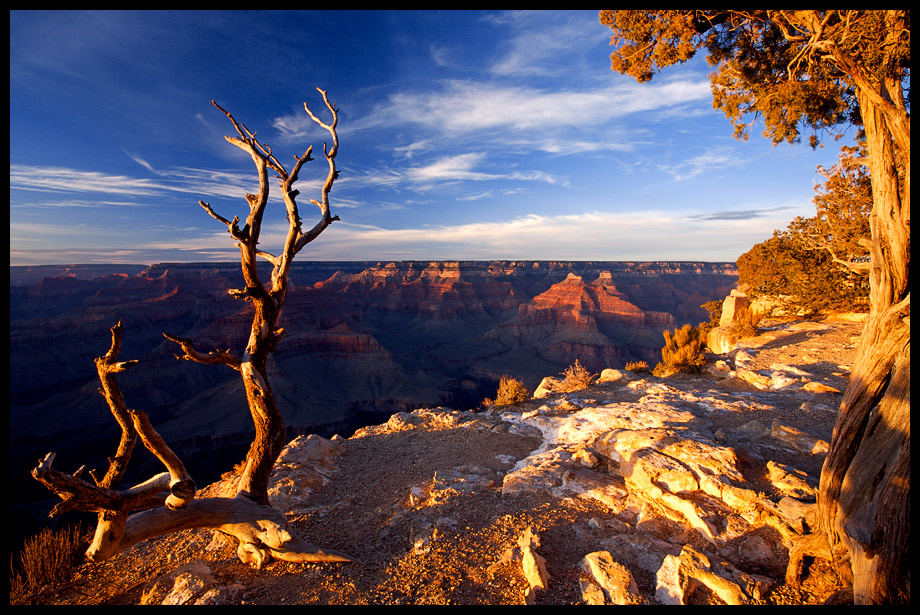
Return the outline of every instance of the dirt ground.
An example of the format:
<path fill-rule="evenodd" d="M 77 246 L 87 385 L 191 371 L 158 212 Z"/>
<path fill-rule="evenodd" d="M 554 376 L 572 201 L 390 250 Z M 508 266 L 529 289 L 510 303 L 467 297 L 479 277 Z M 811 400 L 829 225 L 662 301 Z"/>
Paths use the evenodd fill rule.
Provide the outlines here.
<path fill-rule="evenodd" d="M 347 440 L 330 481 L 311 495 L 309 509 L 291 519 L 294 530 L 309 542 L 354 556 L 359 563 L 296 564 L 274 561 L 257 571 L 240 564 L 234 547 L 210 531 L 189 531 L 148 541 L 97 565 L 84 565 L 70 585 L 41 602 L 53 604 L 138 604 L 151 581 L 188 563 L 205 563 L 229 602 L 239 604 L 522 604 L 526 586 L 518 563 L 507 556 L 528 527 L 538 536 L 550 579 L 547 591 L 536 593 L 536 604 L 582 604 L 578 563 L 592 545 L 629 530 L 598 500 L 578 498 L 560 500 L 543 493 L 502 497 L 502 474 L 539 445 L 538 439 L 508 431 L 506 423 L 491 429 L 452 428 L 370 432 Z M 765 325 L 764 333 L 750 344 L 759 348 L 750 366 L 763 370 L 774 363 L 809 364 L 824 379 L 843 391 L 860 328 L 856 323 L 834 322 L 830 328 Z M 813 604 L 823 602 L 841 587 L 826 563 L 814 561 L 801 587 L 778 586 L 762 602 L 766 604 Z M 829 440 L 836 413 L 819 409 L 796 413 Z M 457 467 L 483 478 L 467 488 L 444 487 L 444 474 Z M 655 574 L 633 569 L 641 594 L 654 596 Z M 699 386 L 736 387 L 739 392 L 753 390 L 743 383 L 704 381 Z M 769 426 L 770 417 L 729 415 L 724 420 L 739 422 L 756 418 Z M 789 399 L 799 409 L 802 400 Z"/>

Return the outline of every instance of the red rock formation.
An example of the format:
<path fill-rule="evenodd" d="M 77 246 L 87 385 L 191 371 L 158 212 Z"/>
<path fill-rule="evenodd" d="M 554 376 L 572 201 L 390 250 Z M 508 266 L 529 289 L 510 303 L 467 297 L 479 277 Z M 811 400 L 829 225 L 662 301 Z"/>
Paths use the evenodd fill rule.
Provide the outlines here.
<path fill-rule="evenodd" d="M 276 350 L 273 386 L 294 431 L 310 431 L 314 425 L 328 425 L 349 413 L 454 403 L 472 405 L 493 392 L 484 388 L 507 372 L 533 386 L 545 375 L 560 372 L 577 359 L 594 372 L 638 359 L 654 362 L 662 345 L 662 329 L 705 319 L 702 302 L 725 296 L 737 279 L 732 265 L 671 263 L 455 262 L 296 263 L 282 323 L 287 333 Z M 132 275 L 78 279 L 72 270 L 58 272 L 69 277 L 11 289 L 11 449 L 17 449 L 12 458 L 30 459 L 47 451 L 22 450 L 34 428 L 53 425 L 76 434 L 83 446 L 111 419 L 99 408 L 92 360 L 109 345 L 108 328 L 121 319 L 125 324 L 123 355 L 142 361 L 122 385 L 131 405 L 149 412 L 171 435 L 214 429 L 206 438 L 229 437 L 247 421 L 229 418 L 235 411 L 234 374 L 213 366 L 194 366 L 176 361 L 161 332 L 195 339 L 200 347 L 240 349 L 246 342 L 249 305 L 228 296 L 227 289 L 243 286 L 238 264 L 157 264 Z"/>

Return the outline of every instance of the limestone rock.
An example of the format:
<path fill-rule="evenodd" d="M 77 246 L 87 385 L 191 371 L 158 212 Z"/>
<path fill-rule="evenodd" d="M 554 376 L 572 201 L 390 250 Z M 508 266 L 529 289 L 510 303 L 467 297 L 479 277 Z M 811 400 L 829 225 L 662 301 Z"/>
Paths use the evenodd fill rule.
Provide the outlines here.
<path fill-rule="evenodd" d="M 770 388 L 772 383 L 771 378 L 745 368 L 736 368 L 735 373 L 736 377 L 762 390 L 766 390 Z"/>
<path fill-rule="evenodd" d="M 340 443 L 313 434 L 306 436 L 300 436 L 291 441 L 281 452 L 273 470 L 269 486 L 269 496 L 272 506 L 287 512 L 295 512 L 305 506 L 310 492 L 326 483 L 330 474 L 335 468 L 336 460 L 341 451 Z"/>
<path fill-rule="evenodd" d="M 726 354 L 732 351 L 735 347 L 735 341 L 730 332 L 728 327 L 719 326 L 710 330 L 707 334 L 706 344 L 713 353 L 718 354 Z"/>
<path fill-rule="evenodd" d="M 608 383 L 620 381 L 627 377 L 625 372 L 610 368 L 605 368 L 600 374 L 598 381 L 600 383 Z"/>
<path fill-rule="evenodd" d="M 237 592 L 236 586 L 220 586 L 208 566 L 202 563 L 191 563 L 180 567 L 150 583 L 145 589 L 141 597 L 140 604 L 145 605 L 157 604 L 166 605 L 179 605 L 186 604 L 205 605 L 209 604 L 213 605 L 228 604 Z"/>
<path fill-rule="evenodd" d="M 590 583 L 583 585 L 583 597 L 588 604 L 613 604 L 618 605 L 635 604 L 639 602 L 638 590 L 634 578 L 627 568 L 615 560 L 609 551 L 597 551 L 586 555 L 581 562 L 581 567 L 589 577 Z M 599 594 L 592 587 L 598 587 L 603 591 Z M 597 602 L 598 597 L 602 598 L 602 602 Z"/>
<path fill-rule="evenodd" d="M 806 479 L 807 475 L 803 472 L 773 461 L 768 461 L 767 465 L 768 475 L 769 479 L 776 489 L 783 493 L 796 497 L 815 497 L 817 492 L 816 488 L 808 484 Z"/>
<path fill-rule="evenodd" d="M 812 436 L 796 428 L 782 424 L 775 420 L 771 427 L 771 436 L 790 446 L 796 450 L 807 453 L 816 454 L 828 453 L 829 445 L 827 441 Z"/>
<path fill-rule="evenodd" d="M 520 561 L 522 572 L 528 585 L 524 598 L 526 604 L 535 604 L 535 591 L 545 591 L 550 577 L 546 570 L 545 559 L 536 551 L 540 546 L 540 540 L 538 535 L 534 534 L 532 527 L 528 527 L 518 539 L 516 546 L 509 549 L 504 553 L 499 563 L 508 563 L 514 561 Z"/>
<path fill-rule="evenodd" d="M 802 389 L 810 392 L 817 393 L 832 393 L 839 394 L 842 392 L 835 388 L 825 384 L 812 381 L 809 381 L 802 386 Z"/>
<path fill-rule="evenodd" d="M 738 320 L 741 312 L 750 308 L 750 300 L 747 295 L 737 289 L 733 289 L 730 294 L 723 302 L 719 326 L 729 326 Z"/>
<path fill-rule="evenodd" d="M 533 393 L 532 397 L 536 399 L 542 399 L 553 395 L 562 391 L 562 380 L 552 376 L 543 378 L 543 379 Z"/>
<path fill-rule="evenodd" d="M 664 604 L 686 604 L 686 599 L 695 584 L 704 585 L 726 603 L 730 605 L 749 604 L 750 598 L 738 584 L 713 572 L 710 560 L 701 552 L 687 544 L 682 550 L 679 556 L 667 555 L 657 574 L 656 598 Z"/>
<path fill-rule="evenodd" d="M 761 537 L 757 535 L 750 535 L 738 543 L 738 552 L 741 560 L 745 563 L 763 568 L 767 567 L 775 563 L 776 558 L 770 545 Z"/>

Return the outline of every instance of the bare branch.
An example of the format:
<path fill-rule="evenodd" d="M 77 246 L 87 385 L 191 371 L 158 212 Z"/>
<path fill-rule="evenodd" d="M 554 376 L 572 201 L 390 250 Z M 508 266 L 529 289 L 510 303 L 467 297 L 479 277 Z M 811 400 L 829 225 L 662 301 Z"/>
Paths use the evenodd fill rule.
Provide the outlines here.
<path fill-rule="evenodd" d="M 200 200 L 199 205 L 210 215 L 217 220 L 226 225 L 231 236 L 240 241 L 245 243 L 249 237 L 248 229 L 249 231 L 248 223 L 242 230 L 238 226 L 239 219 L 236 215 L 233 220 L 229 221 L 215 212 L 211 207 L 210 204 Z"/>
<path fill-rule="evenodd" d="M 96 483 L 102 488 L 111 489 L 121 481 L 131 457 L 137 436 L 132 424 L 126 405 L 115 375 L 135 365 L 138 361 L 116 362 L 121 346 L 122 324 L 120 320 L 111 330 L 111 344 L 107 354 L 95 360 L 98 376 L 102 385 L 101 391 L 121 431 L 120 439 L 115 455 L 110 458 L 107 473 Z"/>
<path fill-rule="evenodd" d="M 58 503 L 49 515 L 54 517 L 70 510 L 78 510 L 90 512 L 108 512 L 141 510 L 162 505 L 167 494 L 164 490 L 169 488 L 169 475 L 164 473 L 128 490 L 119 491 L 90 484 L 72 475 L 52 469 L 54 453 L 48 453 L 36 468 L 32 470 L 32 476 L 61 498 L 62 502 Z"/>
<path fill-rule="evenodd" d="M 239 371 L 242 361 L 228 351 L 209 352 L 205 354 L 198 352 L 193 346 L 190 340 L 164 333 L 164 337 L 180 345 L 185 355 L 176 355 L 179 360 L 188 360 L 199 363 L 208 364 L 225 364 Z"/>
<path fill-rule="evenodd" d="M 195 496 L 195 483 L 187 472 L 185 466 L 153 427 L 146 413 L 139 411 L 131 411 L 131 417 L 135 428 L 147 449 L 159 459 L 167 469 L 171 479 L 169 485 L 170 495 L 166 498 L 165 505 L 172 510 L 176 510 L 186 507 Z"/>

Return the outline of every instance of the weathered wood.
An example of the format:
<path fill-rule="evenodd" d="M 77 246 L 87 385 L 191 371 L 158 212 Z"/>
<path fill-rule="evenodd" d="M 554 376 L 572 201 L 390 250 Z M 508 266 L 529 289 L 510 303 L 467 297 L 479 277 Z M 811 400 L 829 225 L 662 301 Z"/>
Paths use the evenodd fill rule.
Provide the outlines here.
<path fill-rule="evenodd" d="M 182 510 L 172 510 L 162 507 L 155 508 L 127 517 L 120 528 L 108 528 L 108 539 L 95 542 L 88 555 L 92 561 L 101 561 L 122 550 L 153 537 L 192 528 L 205 528 L 217 530 L 235 538 L 243 545 L 242 551 L 250 564 L 258 568 L 271 557 L 294 562 L 341 562 L 354 561 L 351 557 L 337 551 L 317 547 L 304 541 L 291 532 L 285 515 L 273 507 L 258 504 L 242 496 L 232 498 L 197 498 Z"/>

